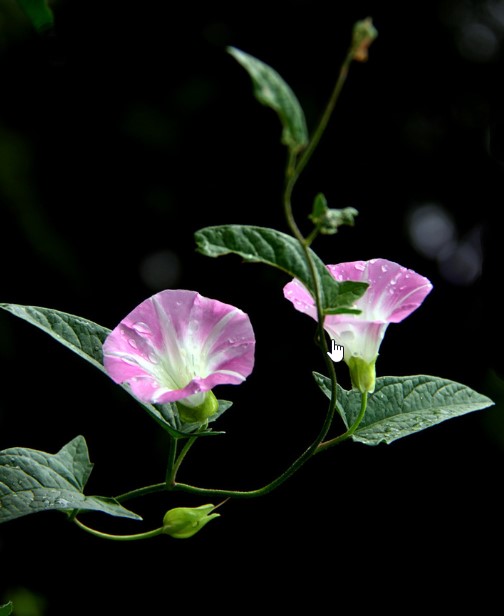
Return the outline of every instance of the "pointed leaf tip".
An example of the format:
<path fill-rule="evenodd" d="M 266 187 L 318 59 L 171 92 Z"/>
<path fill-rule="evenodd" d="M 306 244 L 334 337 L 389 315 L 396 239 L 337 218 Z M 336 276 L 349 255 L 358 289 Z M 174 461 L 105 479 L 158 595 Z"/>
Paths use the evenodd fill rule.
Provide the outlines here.
<path fill-rule="evenodd" d="M 366 414 L 352 438 L 357 441 L 367 445 L 389 444 L 396 440 L 456 417 L 492 406 L 494 402 L 489 398 L 458 382 L 426 375 L 394 377 L 389 376 L 376 378 L 375 392 L 368 397 Z M 347 427 L 351 426 L 358 416 L 360 410 L 361 394 L 354 389 L 346 391 L 338 385 L 338 411 Z M 330 379 L 314 372 L 315 380 L 326 396 L 330 398 Z"/>
<path fill-rule="evenodd" d="M 63 447 L 55 455 L 36 450 L 16 447 L 0 451 L 0 524 L 26 515 L 43 511 L 58 510 L 66 512 L 76 509 L 99 511 L 113 516 L 141 520 L 140 516 L 126 509 L 113 498 L 83 495 L 83 490 L 93 466 L 89 459 L 87 446 L 84 437 L 78 436 Z"/>
<path fill-rule="evenodd" d="M 288 147 L 294 154 L 305 148 L 308 143 L 308 133 L 304 113 L 297 98 L 292 90 L 275 69 L 258 59 L 233 46 L 226 49 L 230 55 L 245 68 L 252 80 L 256 99 L 262 104 L 274 110 L 278 115 L 283 127 L 282 138 L 282 143 Z"/>

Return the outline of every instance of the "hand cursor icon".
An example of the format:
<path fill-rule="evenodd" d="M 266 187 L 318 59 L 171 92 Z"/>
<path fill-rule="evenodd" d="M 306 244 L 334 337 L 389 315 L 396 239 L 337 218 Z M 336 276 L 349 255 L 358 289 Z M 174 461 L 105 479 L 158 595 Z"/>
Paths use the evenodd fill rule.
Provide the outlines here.
<path fill-rule="evenodd" d="M 344 348 L 342 345 L 338 345 L 336 344 L 334 339 L 331 339 L 331 352 L 327 352 L 327 353 L 331 359 L 335 362 L 340 362 L 344 357 Z"/>

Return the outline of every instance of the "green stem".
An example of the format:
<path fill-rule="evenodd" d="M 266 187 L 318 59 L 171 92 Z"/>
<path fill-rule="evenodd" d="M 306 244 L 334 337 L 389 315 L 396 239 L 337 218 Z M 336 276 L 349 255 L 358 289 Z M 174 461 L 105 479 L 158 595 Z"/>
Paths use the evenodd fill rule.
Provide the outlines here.
<path fill-rule="evenodd" d="M 299 175 L 296 171 L 295 164 L 296 155 L 290 152 L 286 171 L 286 182 L 283 199 L 284 211 L 288 226 L 296 239 L 297 239 L 303 251 L 312 281 L 317 313 L 319 345 L 323 345 L 322 352 L 327 352 L 327 346 L 323 332 L 323 326 L 324 316 L 321 303 L 319 281 L 310 250 L 306 239 L 301 232 L 294 218 L 291 199 L 294 186 Z"/>
<path fill-rule="evenodd" d="M 216 496 L 240 498 L 252 498 L 264 495 L 272 491 L 281 485 L 296 472 L 316 453 L 320 451 L 320 447 L 333 421 L 336 405 L 336 376 L 333 362 L 328 357 L 328 366 L 331 377 L 332 389 L 331 399 L 322 428 L 313 443 L 296 459 L 292 465 L 273 481 L 262 487 L 254 490 L 246 491 L 229 490 L 198 487 L 183 483 L 174 482 L 170 485 L 160 483 L 130 491 L 119 496 L 115 500 L 121 502 L 148 494 L 165 491 L 179 491 L 208 496 Z M 175 466 L 177 471 L 179 465 L 192 443 L 190 439 L 181 452 Z M 365 407 L 354 426 L 343 435 L 347 439 L 357 428 L 365 412 Z M 331 446 L 336 439 L 327 442 L 326 447 Z M 341 436 L 337 439 L 343 440 Z"/>
<path fill-rule="evenodd" d="M 317 313 L 317 342 L 323 354 L 331 382 L 331 398 L 322 428 L 314 441 L 295 461 L 286 471 L 267 485 L 255 490 L 241 491 L 203 488 L 175 482 L 175 477 L 181 463 L 194 440 L 190 439 L 181 451 L 177 460 L 173 460 L 165 483 L 152 485 L 125 493 L 115 498 L 120 502 L 150 493 L 168 490 L 183 491 L 208 496 L 214 495 L 241 498 L 253 498 L 269 493 L 282 484 L 291 476 L 313 455 L 352 435 L 363 417 L 365 409 L 361 411 L 357 422 L 344 435 L 323 443 L 334 417 L 337 397 L 337 380 L 334 364 L 328 355 L 328 348 L 323 326 L 325 317 L 321 301 L 319 281 L 309 246 L 319 231 L 312 231 L 307 239 L 303 236 L 294 218 L 291 199 L 296 183 L 316 148 L 326 128 L 346 79 L 354 53 L 350 49 L 340 69 L 338 78 L 329 101 L 318 125 L 306 149 L 298 160 L 295 153 L 290 151 L 286 171 L 286 179 L 283 199 L 284 211 L 287 223 L 293 235 L 301 245 L 311 276 Z"/>
<path fill-rule="evenodd" d="M 328 412 L 321 430 L 316 438 L 313 442 L 294 462 L 287 470 L 271 482 L 264 486 L 255 490 L 245 491 L 205 488 L 189 485 L 189 484 L 174 482 L 170 485 L 164 483 L 160 483 L 130 491 L 115 498 L 118 502 L 123 502 L 130 499 L 153 493 L 165 491 L 181 491 L 208 496 L 217 496 L 241 498 L 252 498 L 264 495 L 272 491 L 281 485 L 290 477 L 310 458 L 316 453 L 319 445 L 325 437 L 330 427 L 334 416 L 335 404 L 331 401 Z M 180 455 L 185 454 L 183 449 Z M 186 447 L 189 449 L 189 442 Z M 333 365 L 332 369 L 334 373 Z"/>
<path fill-rule="evenodd" d="M 274 490 L 282 484 L 296 472 L 307 460 L 311 458 L 327 433 L 332 422 L 334 411 L 332 414 L 328 412 L 322 428 L 319 434 L 312 444 L 303 452 L 287 470 L 274 480 L 261 488 L 248 491 L 241 491 L 214 489 L 197 487 L 182 483 L 175 483 L 173 490 L 186 492 L 208 496 L 218 496 L 240 498 L 252 498 L 264 495 Z"/>
<path fill-rule="evenodd" d="M 362 393 L 361 402 L 361 408 L 358 416 L 356 420 L 348 430 L 344 433 L 337 437 L 325 442 L 322 442 L 319 444 L 315 453 L 319 453 L 333 446 L 338 444 L 352 436 L 358 428 L 365 414 L 367 406 L 367 399 L 368 395 L 367 392 Z"/>
<path fill-rule="evenodd" d="M 122 502 L 143 496 L 148 494 L 171 490 L 175 484 L 175 478 L 182 462 L 190 448 L 198 438 L 196 437 L 189 438 L 176 459 L 176 453 L 177 443 L 176 439 L 172 439 L 170 443 L 169 458 L 165 482 L 155 484 L 132 490 L 115 497 L 115 501 Z"/>
<path fill-rule="evenodd" d="M 143 496 L 148 494 L 155 493 L 167 490 L 166 481 L 161 483 L 153 484 L 149 486 L 138 488 L 122 494 L 114 498 L 117 502 L 122 502 Z"/>
<path fill-rule="evenodd" d="M 271 482 L 264 486 L 255 490 L 245 491 L 205 488 L 194 486 L 188 484 L 175 482 L 169 486 L 165 483 L 160 483 L 131 491 L 116 497 L 116 501 L 121 502 L 151 493 L 166 491 L 181 491 L 208 496 L 216 496 L 240 498 L 252 498 L 264 495 L 272 491 L 281 485 L 289 478 L 317 452 L 319 446 L 327 434 L 333 420 L 336 406 L 336 397 L 335 386 L 336 380 L 334 367 L 333 363 L 329 359 L 330 365 L 331 380 L 334 384 L 334 390 L 322 428 L 314 441 L 294 462 L 287 470 Z M 188 442 L 180 454 L 178 462 L 187 452 L 192 444 Z"/>
<path fill-rule="evenodd" d="M 175 483 L 175 479 L 181 464 L 189 450 L 196 441 L 198 437 L 194 436 L 189 438 L 186 442 L 179 455 L 174 465 L 173 469 L 172 480 L 170 484 L 172 487 Z"/>
<path fill-rule="evenodd" d="M 97 537 L 110 540 L 117 541 L 133 541 L 145 539 L 157 536 L 163 533 L 163 527 L 154 530 L 142 533 L 130 535 L 114 535 L 106 533 L 101 532 L 91 528 L 85 525 L 77 519 L 74 519 L 73 522 L 82 529 L 91 534 Z"/>
<path fill-rule="evenodd" d="M 165 477 L 165 482 L 166 486 L 172 485 L 175 477 L 176 470 L 175 470 L 177 447 L 177 439 L 170 437 L 168 455 L 168 459 L 166 472 Z"/>
<path fill-rule="evenodd" d="M 322 136 L 325 131 L 347 77 L 350 65 L 354 56 L 354 50 L 352 46 L 347 53 L 347 55 L 342 65 L 330 99 L 316 129 L 308 145 L 304 151 L 296 167 L 296 175 L 299 176 L 309 161 L 317 146 Z"/>
<path fill-rule="evenodd" d="M 305 242 L 306 246 L 310 246 L 319 234 L 320 230 L 318 227 L 315 227 L 307 237 L 306 236 Z"/>

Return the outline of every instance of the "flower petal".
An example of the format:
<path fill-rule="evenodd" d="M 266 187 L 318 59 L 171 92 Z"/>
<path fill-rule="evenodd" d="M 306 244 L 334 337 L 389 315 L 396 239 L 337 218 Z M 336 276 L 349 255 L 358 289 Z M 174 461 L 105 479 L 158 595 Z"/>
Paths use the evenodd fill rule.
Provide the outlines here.
<path fill-rule="evenodd" d="M 385 259 L 373 259 L 369 261 L 356 261 L 327 266 L 334 278 L 340 282 L 344 281 L 367 282 L 369 286 L 364 295 L 355 302 L 355 307 L 362 311 L 357 315 L 343 314 L 325 316 L 324 328 L 337 344 L 344 346 L 346 363 L 353 357 L 359 357 L 370 363 L 376 360 L 381 342 L 389 323 L 400 322 L 415 310 L 423 301 L 433 287 L 429 280 L 413 271 Z M 284 296 L 292 302 L 295 308 L 317 320 L 315 301 L 302 283 L 295 279 L 284 287 Z"/>
<path fill-rule="evenodd" d="M 122 320 L 107 338 L 103 346 L 105 369 L 116 383 L 128 383 L 136 396 L 144 402 L 164 403 L 176 401 L 210 389 L 219 384 L 239 384 L 251 373 L 254 363 L 255 337 L 248 315 L 233 306 L 204 297 L 193 291 L 179 290 L 165 290 L 144 301 Z"/>
<path fill-rule="evenodd" d="M 423 301 L 432 288 L 432 285 L 428 279 L 394 262 L 384 259 L 373 259 L 367 262 L 359 261 L 327 266 L 331 273 L 338 281 L 348 280 L 369 282 L 369 286 L 366 292 L 356 303 L 356 307 L 363 311 L 359 318 L 372 321 L 393 322 L 400 322 L 415 310 Z"/>
<path fill-rule="evenodd" d="M 317 318 L 317 313 L 314 299 L 304 285 L 298 279 L 294 279 L 285 285 L 283 291 L 285 298 L 292 302 L 295 308 L 299 311 L 308 315 L 316 320 Z"/>

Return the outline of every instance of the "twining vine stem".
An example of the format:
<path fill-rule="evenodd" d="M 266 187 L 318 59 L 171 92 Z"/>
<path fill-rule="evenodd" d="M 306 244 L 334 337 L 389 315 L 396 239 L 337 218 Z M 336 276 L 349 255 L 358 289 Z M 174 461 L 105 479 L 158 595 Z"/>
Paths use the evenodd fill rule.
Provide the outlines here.
<path fill-rule="evenodd" d="M 116 500 L 121 502 L 151 493 L 166 490 L 180 491 L 209 496 L 225 496 L 237 498 L 251 498 L 267 494 L 282 484 L 291 476 L 312 456 L 349 438 L 355 431 L 363 418 L 367 402 L 367 396 L 363 394 L 361 412 L 356 421 L 346 432 L 335 438 L 324 442 L 333 420 L 337 402 L 337 379 L 334 364 L 328 355 L 328 348 L 323 326 L 325 317 L 322 304 L 320 284 L 309 246 L 316 235 L 312 232 L 306 239 L 302 234 L 294 217 L 292 205 L 292 193 L 299 178 L 314 152 L 327 126 L 346 79 L 354 51 L 352 47 L 345 58 L 328 104 L 310 141 L 303 153 L 299 155 L 290 151 L 285 174 L 285 185 L 283 197 L 284 212 L 289 228 L 303 250 L 312 281 L 317 312 L 317 341 L 324 357 L 331 382 L 331 398 L 322 428 L 313 442 L 294 462 L 287 470 L 271 482 L 261 488 L 245 491 L 205 488 L 177 482 L 175 478 L 181 462 L 187 451 L 197 438 L 189 438 L 175 465 L 171 464 L 165 483 L 155 484 L 119 495 Z"/>
<path fill-rule="evenodd" d="M 283 207 L 288 227 L 301 246 L 310 274 L 317 315 L 317 343 L 322 352 L 331 381 L 331 397 L 322 427 L 314 441 L 284 472 L 271 482 L 261 488 L 245 491 L 205 488 L 177 482 L 176 477 L 181 464 L 187 453 L 198 437 L 189 437 L 177 457 L 178 438 L 170 437 L 170 444 L 165 481 L 130 491 L 116 497 L 117 502 L 122 502 L 152 493 L 164 491 L 179 491 L 207 496 L 215 496 L 239 498 L 253 498 L 269 493 L 281 485 L 314 455 L 342 442 L 352 436 L 357 429 L 365 414 L 367 403 L 367 393 L 362 394 L 360 413 L 354 423 L 342 434 L 332 439 L 324 441 L 333 421 L 337 403 L 337 379 L 334 364 L 328 354 L 328 348 L 324 330 L 324 321 L 325 317 L 321 294 L 320 282 L 309 246 L 318 234 L 318 229 L 315 229 L 305 238 L 297 224 L 293 213 L 292 196 L 296 183 L 312 156 L 327 126 L 347 77 L 356 50 L 351 46 L 342 65 L 334 88 L 326 108 L 305 150 L 301 153 L 290 151 L 285 173 L 285 186 L 283 196 Z M 98 537 L 119 541 L 129 541 L 157 536 L 163 532 L 162 528 L 135 535 L 112 535 L 91 529 L 73 516 L 73 521 L 82 529 Z"/>

